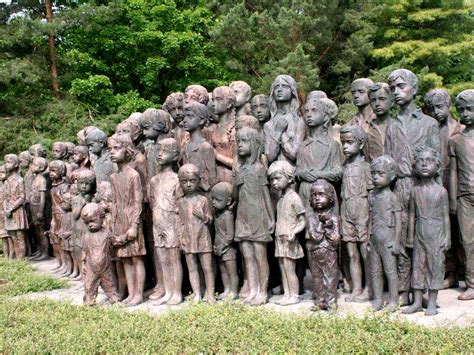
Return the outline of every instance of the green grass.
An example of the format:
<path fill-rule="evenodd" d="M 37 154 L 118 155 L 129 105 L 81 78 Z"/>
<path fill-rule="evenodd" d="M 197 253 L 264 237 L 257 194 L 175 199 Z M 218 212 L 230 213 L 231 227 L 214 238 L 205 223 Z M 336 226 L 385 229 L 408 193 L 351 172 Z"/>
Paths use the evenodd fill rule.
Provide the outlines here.
<path fill-rule="evenodd" d="M 319 352 L 330 353 L 353 352 L 458 352 L 474 350 L 474 327 L 464 328 L 427 328 L 415 325 L 402 320 L 394 321 L 386 314 L 364 317 L 350 316 L 343 318 L 333 314 L 286 315 L 262 308 L 252 308 L 233 303 L 225 303 L 210 307 L 202 304 L 193 305 L 158 316 L 153 316 L 143 313 L 127 313 L 121 306 L 88 308 L 44 299 L 31 301 L 23 299 L 14 300 L 9 297 L 30 292 L 49 290 L 65 286 L 63 281 L 34 273 L 34 269 L 25 262 L 0 259 L 0 279 L 10 280 L 6 286 L 0 286 L 0 353 L 62 352 L 131 352 L 136 353 L 163 352 L 167 353 L 226 352 Z"/>
<path fill-rule="evenodd" d="M 215 306 L 198 305 L 159 316 L 152 316 L 142 313 L 128 313 L 114 307 L 105 309 L 100 307 L 90 308 L 45 300 L 35 301 L 7 301 L 4 297 L 0 302 L 0 352 L 10 353 L 41 352 L 114 352 L 126 353 L 159 352 L 171 353 L 182 352 L 269 352 L 322 352 L 326 353 L 357 352 L 460 352 L 474 349 L 474 328 L 443 328 L 431 329 L 400 321 L 391 321 L 387 315 L 362 318 L 351 316 L 345 319 L 332 315 L 320 315 L 306 316 L 284 315 L 260 308 L 251 308 L 237 304 L 226 303 Z"/>
<path fill-rule="evenodd" d="M 6 280 L 8 283 L 0 285 L 0 296 L 15 296 L 27 293 L 45 291 L 65 287 L 66 285 L 65 281 L 41 275 L 35 272 L 35 269 L 25 261 L 14 260 L 10 260 L 0 256 L 0 280 Z"/>

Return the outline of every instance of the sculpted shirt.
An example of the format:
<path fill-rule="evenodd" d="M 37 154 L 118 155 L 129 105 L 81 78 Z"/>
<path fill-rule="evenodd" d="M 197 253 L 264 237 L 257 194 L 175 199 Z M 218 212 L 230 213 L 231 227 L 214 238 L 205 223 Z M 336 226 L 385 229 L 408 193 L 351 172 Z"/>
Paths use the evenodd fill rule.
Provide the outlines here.
<path fill-rule="evenodd" d="M 462 131 L 463 127 L 460 123 L 451 117 L 448 117 L 447 124 L 439 125 L 440 133 L 441 154 L 442 170 L 442 176 L 443 186 L 448 189 L 449 179 L 449 152 L 448 154 L 449 141 L 452 137 L 458 134 Z"/>
<path fill-rule="evenodd" d="M 366 120 L 365 116 L 361 113 L 359 112 L 349 121 L 348 125 L 356 125 L 360 127 L 366 132 L 368 132 L 370 123 L 372 121 L 376 118 L 376 116 L 371 109 L 369 114 L 368 112 L 368 116 Z"/>
<path fill-rule="evenodd" d="M 96 181 L 97 185 L 104 181 L 110 182 L 110 177 L 116 170 L 115 164 L 110 161 L 109 155 L 108 151 L 104 151 L 98 159 L 94 163 L 94 171 L 96 175 Z"/>
<path fill-rule="evenodd" d="M 376 118 L 369 122 L 367 131 L 367 136 L 368 140 L 367 144 L 368 148 L 368 156 L 370 161 L 371 161 L 380 156 L 384 155 L 384 147 L 386 134 L 386 130 L 389 123 L 390 118 L 383 122 Z"/>
<path fill-rule="evenodd" d="M 398 163 L 398 177 L 408 177 L 412 176 L 412 167 L 414 163 L 413 154 L 416 147 L 424 145 L 432 148 L 440 152 L 441 148 L 440 139 L 440 135 L 437 121 L 433 118 L 422 113 L 421 109 L 416 109 L 406 121 L 398 115 L 387 125 L 385 144 L 385 154 L 389 155 Z"/>
<path fill-rule="evenodd" d="M 466 134 L 463 132 L 454 136 L 449 142 L 449 156 L 456 158 L 457 163 L 458 183 L 458 196 L 474 194 L 474 136 L 471 134 Z"/>
<path fill-rule="evenodd" d="M 6 230 L 20 230 L 27 229 L 29 226 L 25 210 L 23 206 L 25 202 L 25 191 L 23 178 L 19 174 L 15 174 L 8 177 L 4 184 L 4 197 L 3 206 L 5 211 L 12 211 L 11 217 L 6 217 L 5 224 Z"/>

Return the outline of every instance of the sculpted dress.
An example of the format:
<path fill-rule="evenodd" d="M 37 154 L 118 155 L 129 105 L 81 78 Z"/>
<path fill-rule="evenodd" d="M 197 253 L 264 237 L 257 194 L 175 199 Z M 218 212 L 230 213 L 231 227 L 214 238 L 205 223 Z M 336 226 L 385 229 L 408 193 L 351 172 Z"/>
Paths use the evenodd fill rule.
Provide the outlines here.
<path fill-rule="evenodd" d="M 113 237 L 117 237 L 124 239 L 127 232 L 135 223 L 138 228 L 138 235 L 135 239 L 128 241 L 123 245 L 117 246 L 117 257 L 122 258 L 138 256 L 142 256 L 146 254 L 144 238 L 140 217 L 142 209 L 142 188 L 139 174 L 131 167 L 127 166 L 123 170 L 111 175 L 112 201 L 113 201 L 111 213 L 111 232 Z"/>

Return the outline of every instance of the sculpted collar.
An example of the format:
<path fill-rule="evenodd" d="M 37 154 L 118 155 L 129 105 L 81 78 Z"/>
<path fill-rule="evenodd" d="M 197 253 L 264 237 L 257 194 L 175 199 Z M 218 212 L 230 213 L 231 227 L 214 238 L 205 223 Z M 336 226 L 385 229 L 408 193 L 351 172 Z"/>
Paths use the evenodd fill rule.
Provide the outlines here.
<path fill-rule="evenodd" d="M 422 118 L 423 114 L 423 113 L 420 108 L 417 108 L 416 110 L 412 112 L 411 116 L 419 120 L 420 119 Z M 400 121 L 401 121 L 399 114 L 397 114 L 396 119 Z"/>
<path fill-rule="evenodd" d="M 309 145 L 309 144 L 318 142 L 324 145 L 329 146 L 330 142 L 330 138 L 328 133 L 326 130 L 324 133 L 316 137 L 313 137 L 309 136 L 306 141 L 302 143 L 305 146 Z"/>

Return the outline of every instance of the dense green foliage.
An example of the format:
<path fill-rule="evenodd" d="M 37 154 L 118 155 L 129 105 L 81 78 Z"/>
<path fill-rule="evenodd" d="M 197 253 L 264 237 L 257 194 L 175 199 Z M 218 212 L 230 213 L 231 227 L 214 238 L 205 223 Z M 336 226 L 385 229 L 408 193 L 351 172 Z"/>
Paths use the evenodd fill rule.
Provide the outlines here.
<path fill-rule="evenodd" d="M 0 351 L 19 353 L 44 352 L 65 352 L 69 353 L 86 352 L 103 353 L 108 352 L 131 353 L 197 353 L 201 352 L 216 353 L 242 352 L 263 353 L 306 353 L 411 352 L 432 352 L 441 353 L 462 352 L 474 347 L 474 328 L 427 328 L 400 321 L 391 320 L 388 315 L 360 317 L 354 316 L 340 317 L 330 314 L 317 314 L 310 316 L 284 315 L 261 308 L 252 308 L 238 304 L 226 303 L 210 307 L 202 304 L 164 314 L 157 317 L 141 313 L 130 314 L 114 307 L 108 309 L 84 307 L 44 300 L 38 301 L 6 301 L 0 298 Z"/>
<path fill-rule="evenodd" d="M 420 79 L 420 98 L 428 89 L 444 86 L 453 96 L 465 88 L 474 86 L 473 51 L 474 4 L 466 0 L 377 0 L 371 1 L 251 0 L 241 1 L 219 0 L 56 0 L 53 23 L 44 22 L 44 2 L 25 0 L 13 0 L 10 4 L 0 3 L 0 156 L 7 152 L 19 151 L 38 141 L 73 140 L 76 130 L 89 123 L 112 129 L 111 124 L 119 121 L 134 111 L 160 106 L 168 93 L 180 90 L 193 83 L 201 83 L 210 90 L 235 79 L 246 80 L 251 84 L 255 93 L 268 93 L 270 84 L 277 74 L 288 73 L 298 80 L 301 99 L 308 90 L 322 89 L 340 105 L 340 119 L 345 122 L 354 110 L 349 103 L 348 90 L 351 80 L 367 75 L 376 80 L 384 80 L 391 69 L 403 66 L 416 72 Z M 61 98 L 52 100 L 48 35 L 50 30 L 54 32 Z"/>
<path fill-rule="evenodd" d="M 9 260 L 2 257 L 0 257 L 0 300 L 7 296 L 15 296 L 28 293 L 46 291 L 65 287 L 65 281 L 42 275 L 36 273 L 33 267 L 24 261 Z"/>

